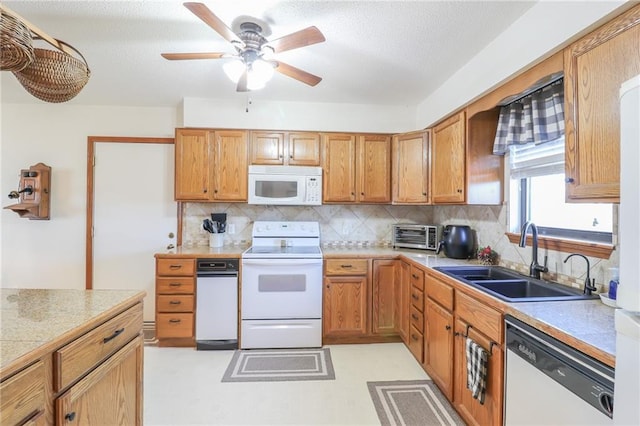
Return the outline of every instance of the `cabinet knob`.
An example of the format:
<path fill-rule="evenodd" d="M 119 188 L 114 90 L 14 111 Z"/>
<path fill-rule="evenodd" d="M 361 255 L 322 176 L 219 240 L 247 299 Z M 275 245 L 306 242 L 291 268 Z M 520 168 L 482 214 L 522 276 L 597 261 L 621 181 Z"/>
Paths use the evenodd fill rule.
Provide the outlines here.
<path fill-rule="evenodd" d="M 419 300 L 419 297 L 415 294 L 413 294 L 411 295 L 414 300 Z"/>
<path fill-rule="evenodd" d="M 422 192 L 422 195 L 425 196 L 428 194 L 426 192 Z"/>
<path fill-rule="evenodd" d="M 283 157 L 283 155 L 279 155 L 279 158 L 282 159 Z"/>
<path fill-rule="evenodd" d="M 414 320 L 418 320 L 419 319 L 417 315 L 413 314 L 411 315 Z"/>
<path fill-rule="evenodd" d="M 445 328 L 446 330 L 450 330 L 451 328 L 451 326 L 450 325 L 446 325 Z"/>
<path fill-rule="evenodd" d="M 462 193 L 462 189 L 457 189 L 458 194 L 459 193 Z"/>
<path fill-rule="evenodd" d="M 289 158 L 292 159 L 293 159 L 293 155 L 289 155 Z"/>
<path fill-rule="evenodd" d="M 565 180 L 566 183 L 574 183 L 575 180 L 573 180 L 575 179 L 571 177 L 567 177 Z"/>
<path fill-rule="evenodd" d="M 207 193 L 207 189 L 205 189 L 207 188 L 203 189 L 203 193 Z"/>
<path fill-rule="evenodd" d="M 76 413 L 74 412 L 70 412 L 72 413 L 67 413 L 64 418 L 66 420 L 70 421 L 74 421 L 75 417 L 76 417 Z"/>
<path fill-rule="evenodd" d="M 361 192 L 361 195 L 363 196 L 366 194 L 363 192 Z"/>
<path fill-rule="evenodd" d="M 216 190 L 215 188 L 214 193 L 217 194 L 218 192 L 217 188 Z"/>

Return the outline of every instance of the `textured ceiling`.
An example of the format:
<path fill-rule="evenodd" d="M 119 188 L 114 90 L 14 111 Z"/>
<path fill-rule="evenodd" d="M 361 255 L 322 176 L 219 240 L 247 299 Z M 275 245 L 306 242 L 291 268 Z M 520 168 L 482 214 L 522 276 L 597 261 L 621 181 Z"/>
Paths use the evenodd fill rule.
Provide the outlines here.
<path fill-rule="evenodd" d="M 235 29 L 243 17 L 251 17 L 266 25 L 269 39 L 275 39 L 312 25 L 318 27 L 327 39 L 324 43 L 281 53 L 277 59 L 324 78 L 317 86 L 311 87 L 277 73 L 265 89 L 250 93 L 253 99 L 269 100 L 401 105 L 417 105 L 536 2 L 517 1 L 259 1 L 210 1 L 203 2 L 229 26 Z M 92 71 L 92 77 L 82 92 L 69 103 L 101 105 L 177 106 L 184 97 L 215 98 L 232 98 L 246 95 L 238 93 L 222 71 L 223 60 L 167 61 L 159 55 L 163 52 L 185 52 L 216 51 L 233 53 L 232 46 L 183 6 L 180 1 L 2 1 L 5 5 L 49 34 L 74 46 L 83 53 Z M 1 72 L 1 102 L 17 103 L 41 102 L 27 93 L 11 73 Z"/>

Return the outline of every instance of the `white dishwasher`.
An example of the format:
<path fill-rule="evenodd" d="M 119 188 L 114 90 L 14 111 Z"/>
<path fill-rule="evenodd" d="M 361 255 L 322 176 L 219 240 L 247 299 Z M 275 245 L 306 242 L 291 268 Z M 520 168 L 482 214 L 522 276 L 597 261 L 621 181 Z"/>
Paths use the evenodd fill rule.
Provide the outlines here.
<path fill-rule="evenodd" d="M 215 350 L 238 349 L 238 279 L 239 259 L 197 259 L 197 266 L 195 329 L 196 350 Z"/>
<path fill-rule="evenodd" d="M 598 361 L 538 330 L 508 315 L 505 317 L 506 333 L 505 406 L 504 425 L 555 425 L 612 425 L 614 378 L 614 369 Z"/>

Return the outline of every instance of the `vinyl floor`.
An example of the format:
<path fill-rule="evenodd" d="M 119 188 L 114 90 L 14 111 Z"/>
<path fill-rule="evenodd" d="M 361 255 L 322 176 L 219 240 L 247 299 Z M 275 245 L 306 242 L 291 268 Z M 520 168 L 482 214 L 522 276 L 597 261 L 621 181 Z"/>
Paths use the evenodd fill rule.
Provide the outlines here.
<path fill-rule="evenodd" d="M 380 425 L 367 386 L 367 381 L 423 380 L 429 378 L 402 343 L 385 343 L 387 344 L 330 345 L 336 380 L 287 382 L 222 383 L 221 380 L 234 351 L 197 351 L 191 348 L 161 348 L 153 346 L 145 346 L 144 373 L 144 424 L 149 425 Z"/>

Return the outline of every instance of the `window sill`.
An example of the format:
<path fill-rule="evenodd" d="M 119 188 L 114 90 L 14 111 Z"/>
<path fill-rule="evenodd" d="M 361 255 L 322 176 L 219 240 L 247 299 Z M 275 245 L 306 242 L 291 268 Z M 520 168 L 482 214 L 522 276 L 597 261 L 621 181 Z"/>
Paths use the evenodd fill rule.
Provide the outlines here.
<path fill-rule="evenodd" d="M 574 240 L 569 240 L 544 236 L 539 236 L 538 241 L 539 247 L 547 249 L 569 253 L 580 253 L 584 255 L 604 259 L 608 259 L 615 247 L 613 245 Z M 520 236 L 521 235 L 513 233 L 505 233 L 511 243 L 519 244 Z M 532 239 L 529 234 L 527 237 L 527 246 L 532 246 Z"/>

